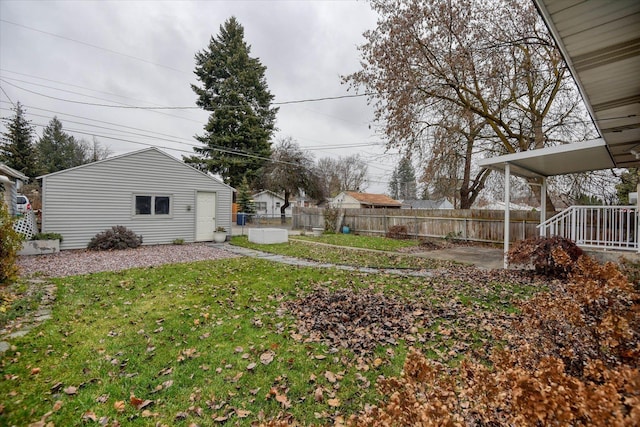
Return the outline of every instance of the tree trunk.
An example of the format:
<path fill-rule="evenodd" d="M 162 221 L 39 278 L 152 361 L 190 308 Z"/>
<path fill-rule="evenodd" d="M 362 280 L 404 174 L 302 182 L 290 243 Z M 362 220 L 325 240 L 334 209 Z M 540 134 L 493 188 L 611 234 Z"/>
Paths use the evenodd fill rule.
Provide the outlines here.
<path fill-rule="evenodd" d="M 280 209 L 281 217 L 281 224 L 284 225 L 286 224 L 286 209 L 290 206 L 289 199 L 290 193 L 287 191 L 285 191 L 284 196 L 284 204 L 282 205 Z"/>
<path fill-rule="evenodd" d="M 542 193 L 541 188 L 541 180 L 536 178 L 528 178 L 527 181 L 531 190 L 538 201 L 542 204 L 541 193 Z M 550 197 L 550 194 L 547 190 L 546 199 L 546 209 L 547 213 L 555 214 L 556 209 Z M 549 217 L 549 215 L 546 216 Z"/>
<path fill-rule="evenodd" d="M 540 149 L 544 148 L 544 133 L 542 124 L 543 122 L 543 117 L 539 115 L 535 117 L 533 124 L 534 134 L 534 139 L 535 149 Z M 541 179 L 528 179 L 530 187 L 536 198 L 542 205 L 541 192 Z M 555 213 L 555 207 L 550 197 L 549 191 L 546 195 L 546 208 L 547 212 L 551 213 Z"/>

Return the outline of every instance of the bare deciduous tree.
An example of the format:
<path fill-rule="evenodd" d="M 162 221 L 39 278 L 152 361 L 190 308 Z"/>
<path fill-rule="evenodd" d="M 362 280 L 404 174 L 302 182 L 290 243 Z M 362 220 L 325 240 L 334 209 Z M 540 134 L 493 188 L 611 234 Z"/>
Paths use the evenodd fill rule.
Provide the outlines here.
<path fill-rule="evenodd" d="M 270 162 L 265 165 L 262 176 L 262 184 L 264 188 L 284 195 L 284 202 L 281 207 L 281 220 L 284 224 L 286 220 L 285 211 L 290 205 L 290 197 L 298 195 L 303 191 L 311 198 L 321 198 L 321 190 L 318 184 L 319 180 L 312 156 L 302 151 L 299 145 L 292 138 L 288 137 L 279 140 L 273 149 Z"/>
<path fill-rule="evenodd" d="M 367 163 L 357 155 L 351 155 L 336 159 L 328 158 L 319 159 L 317 165 L 321 187 L 326 197 L 333 197 L 343 191 L 362 191 L 366 189 L 367 185 Z"/>
<path fill-rule="evenodd" d="M 372 6 L 380 15 L 377 28 L 364 33 L 367 41 L 361 48 L 362 70 L 346 77 L 345 81 L 355 88 L 364 87 L 370 94 L 376 110 L 376 119 L 384 124 L 389 147 L 398 147 L 411 150 L 435 133 L 426 131 L 434 127 L 444 128 L 457 146 L 461 157 L 448 157 L 464 161 L 458 168 L 467 184 L 468 195 L 460 199 L 469 200 L 482 187 L 483 173 L 471 178 L 471 156 L 512 153 L 539 148 L 576 139 L 576 134 L 567 139 L 568 133 L 578 131 L 572 124 L 582 123 L 585 117 L 579 94 L 561 57 L 532 3 L 524 0 L 498 0 L 490 2 L 475 0 L 430 1 L 426 0 L 371 0 Z M 430 142 L 440 146 L 447 143 L 445 139 Z M 457 115 L 461 123 L 457 126 L 451 126 Z M 533 184 L 531 189 L 539 194 L 539 187 Z M 475 116 L 472 121 L 465 118 L 469 115 Z M 480 132 L 476 132 L 475 126 L 481 126 Z"/>

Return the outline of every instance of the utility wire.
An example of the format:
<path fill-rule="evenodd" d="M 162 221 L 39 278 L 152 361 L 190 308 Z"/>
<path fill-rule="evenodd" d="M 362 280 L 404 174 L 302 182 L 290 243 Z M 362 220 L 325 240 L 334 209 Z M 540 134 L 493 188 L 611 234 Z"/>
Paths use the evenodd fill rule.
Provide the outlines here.
<path fill-rule="evenodd" d="M 89 133 L 78 129 L 66 128 L 66 131 L 76 133 L 124 142 L 169 150 L 193 154 L 193 151 L 177 148 L 164 146 L 136 141 L 94 133 Z M 218 147 L 207 146 L 205 147 L 200 147 L 206 150 L 221 152 L 234 155 L 262 160 L 274 163 L 285 164 L 300 167 L 301 165 L 297 163 L 275 160 L 268 157 L 261 156 L 236 150 L 231 150 Z M 48 126 L 38 123 L 34 123 L 35 126 L 46 128 Z M 180 143 L 181 142 L 167 140 L 167 141 Z M 7 119 L 0 119 L 3 121 L 7 121 Z"/>
<path fill-rule="evenodd" d="M 0 85 L 0 89 L 5 95 L 11 104 L 16 108 L 16 105 L 12 100 L 5 90 Z"/>
<path fill-rule="evenodd" d="M 133 98 L 121 95 L 115 93 L 97 90 L 84 86 L 77 85 L 33 75 L 0 68 L 0 72 L 10 73 L 39 80 L 41 80 L 65 86 L 68 86 L 102 94 L 113 96 L 138 102 L 141 102 L 153 105 L 160 106 L 160 105 L 154 102 Z M 360 122 L 356 122 L 336 116 L 307 108 L 302 109 L 318 115 L 321 115 L 346 122 L 347 123 L 354 123 L 359 125 L 371 123 L 370 121 Z M 57 90 L 89 97 L 90 96 L 81 93 L 70 91 L 35 83 L 27 80 L 22 80 L 15 78 L 5 76 L 4 78 L 8 80 L 26 83 Z M 93 97 L 91 98 L 107 101 L 111 101 L 103 98 Z M 121 103 L 124 105 L 131 105 L 129 104 Z"/>
<path fill-rule="evenodd" d="M 218 146 L 200 146 L 197 144 L 184 142 L 177 140 L 183 138 L 175 137 L 165 138 L 161 137 L 120 130 L 102 126 L 90 125 L 80 122 L 68 120 L 66 122 L 87 126 L 93 126 L 100 129 L 119 132 L 145 138 L 152 138 L 155 140 L 159 140 L 188 146 L 192 149 L 197 148 L 205 150 L 218 151 L 241 156 L 257 158 L 262 160 L 273 161 L 271 158 L 257 156 L 245 151 L 239 150 L 231 150 Z M 163 148 L 193 154 L 193 151 L 174 148 L 136 141 L 129 140 L 115 137 L 108 134 L 100 134 L 87 130 L 83 130 L 71 128 L 65 128 L 66 131 L 92 136 L 105 138 L 142 145 L 155 146 L 159 148 Z M 38 114 L 28 113 L 29 115 L 38 117 L 47 118 L 49 117 Z M 45 128 L 48 125 L 36 124 L 34 125 Z M 280 163 L 295 165 L 294 163 L 278 161 Z M 10 119 L 3 118 L 2 121 L 9 122 Z M 345 147 L 336 146 L 337 150 Z"/>
<path fill-rule="evenodd" d="M 103 134 L 99 134 L 94 132 L 87 132 L 82 130 L 71 128 L 66 128 L 65 131 L 71 132 L 83 135 L 96 137 L 150 147 L 154 147 L 171 151 L 175 151 L 189 154 L 193 154 L 193 151 L 184 149 L 142 142 Z M 231 150 L 216 146 L 203 146 L 197 148 L 202 148 L 206 150 L 220 152 L 232 155 L 257 159 L 267 161 L 273 163 L 283 164 L 300 167 L 300 164 L 296 163 L 283 161 L 236 150 Z M 197 146 L 174 140 L 161 138 L 154 138 L 157 139 L 161 139 L 166 141 L 186 145 L 190 145 L 192 149 Z M 384 184 L 389 182 L 387 181 L 380 181 L 369 179 L 367 179 L 367 182 Z M 45 128 L 48 126 L 40 123 L 33 123 L 34 126 Z M 11 120 L 3 117 L 0 121 L 8 122 Z"/>
<path fill-rule="evenodd" d="M 152 102 L 129 97 L 110 92 L 103 91 L 94 89 L 84 86 L 69 83 L 51 79 L 38 76 L 30 74 L 22 73 L 4 68 L 0 68 L 0 72 L 15 74 L 20 76 L 27 77 L 34 79 L 46 81 L 51 83 L 55 83 L 60 85 L 73 87 L 75 88 L 87 90 L 93 92 L 114 96 L 125 99 L 129 99 L 134 101 L 158 105 L 157 103 Z M 5 75 L 4 79 L 13 80 L 32 84 L 36 84 L 35 83 L 14 78 L 6 77 Z M 61 89 L 56 89 L 57 90 L 63 90 Z"/>
<path fill-rule="evenodd" d="M 35 107 L 34 106 L 24 105 L 25 108 L 28 109 L 48 112 L 56 115 L 65 116 L 82 119 L 104 124 L 107 124 L 120 127 L 122 128 L 135 130 L 168 137 L 173 138 L 186 140 L 186 138 L 179 137 L 158 132 L 135 127 L 128 126 L 106 121 L 94 119 L 86 117 L 56 111 L 52 110 Z M 29 115 L 38 116 L 48 118 L 52 118 L 49 116 L 39 115 L 29 112 L 26 113 Z M 90 124 L 84 124 L 88 126 L 93 126 Z"/>
<path fill-rule="evenodd" d="M 100 106 L 100 105 L 105 106 L 125 108 L 143 108 L 141 107 L 136 107 L 117 101 L 112 101 L 97 97 L 81 93 L 53 87 L 36 83 L 25 81 L 25 83 L 59 91 L 70 93 L 90 98 L 102 100 L 116 103 L 121 105 L 84 103 L 86 102 L 69 100 L 48 95 L 21 87 L 11 83 L 1 78 L 0 81 L 21 90 L 52 99 L 68 102 L 81 104 L 85 105 Z M 197 123 L 202 123 L 198 120 L 167 113 L 163 111 L 155 111 L 161 109 L 165 109 L 165 107 L 158 107 L 156 108 L 147 108 L 146 110 L 167 116 Z M 8 78 L 12 80 L 19 80 L 17 79 Z"/>
<path fill-rule="evenodd" d="M 130 129 L 146 133 L 141 133 L 83 122 L 68 119 L 64 118 L 64 123 L 72 123 L 83 126 L 91 127 L 99 129 L 117 132 L 120 134 L 126 134 L 146 138 L 152 138 L 179 143 L 193 147 L 199 147 L 189 139 L 181 137 L 129 126 L 121 125 L 115 123 L 92 119 L 80 116 L 57 112 L 52 110 L 43 109 L 29 106 L 24 106 L 27 108 L 49 112 L 57 115 L 66 116 L 97 122 L 127 129 Z M 372 146 L 372 143 L 368 143 L 339 144 L 334 144 L 318 146 L 301 147 L 304 151 L 325 150 L 353 148 Z M 52 116 L 27 112 L 28 116 L 50 119 Z M 0 107 L 0 110 L 5 110 L 9 111 L 9 109 Z M 190 141 L 188 142 L 179 142 L 182 141 Z"/>
<path fill-rule="evenodd" d="M 44 94 L 24 88 L 9 82 L 3 79 L 0 79 L 4 83 L 21 90 L 51 99 L 78 104 L 112 108 L 134 109 L 149 110 L 200 110 L 202 107 L 194 106 L 186 106 L 156 107 L 140 106 L 120 105 L 106 104 L 90 103 L 81 101 L 77 101 L 60 98 Z M 365 93 L 363 94 L 343 95 L 330 97 L 312 98 L 298 100 L 279 102 L 272 102 L 271 105 L 285 105 L 332 100 L 354 98 L 372 95 L 369 93 Z M 224 106 L 224 108 L 231 108 L 242 107 L 244 106 Z M 65 90 L 53 88 L 54 89 L 63 91 Z M 90 95 L 84 95 L 83 96 L 91 97 Z"/>
<path fill-rule="evenodd" d="M 9 82 L 4 79 L 0 79 L 1 82 L 13 87 L 24 91 L 30 93 L 51 99 L 77 104 L 102 107 L 115 108 L 129 109 L 152 110 L 176 110 L 199 109 L 201 108 L 196 106 L 186 107 L 149 107 L 139 106 L 119 105 L 107 104 L 91 103 L 82 101 L 78 101 L 61 98 L 48 95 L 27 89 Z M 65 91 L 61 89 L 52 88 L 52 89 Z M 88 95 L 82 95 L 85 96 L 92 97 Z"/>
<path fill-rule="evenodd" d="M 57 34 L 49 32 L 28 26 L 9 21 L 4 19 L 0 19 L 0 22 L 2 22 L 47 35 L 80 44 L 111 53 L 160 67 L 182 73 L 191 74 L 190 72 L 172 67 L 145 59 L 117 51 L 92 44 Z"/>

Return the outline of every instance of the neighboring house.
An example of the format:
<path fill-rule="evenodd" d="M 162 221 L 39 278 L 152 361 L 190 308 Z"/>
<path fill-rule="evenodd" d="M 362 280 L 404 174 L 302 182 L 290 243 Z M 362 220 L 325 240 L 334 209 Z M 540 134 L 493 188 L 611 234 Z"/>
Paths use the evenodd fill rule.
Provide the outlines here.
<path fill-rule="evenodd" d="M 361 193 L 357 192 L 346 191 L 339 194 L 331 200 L 330 206 L 333 208 L 368 208 L 401 208 L 402 203 L 387 196 L 382 194 Z"/>
<path fill-rule="evenodd" d="M 16 201 L 17 195 L 24 183 L 27 183 L 29 178 L 20 172 L 0 162 L 0 203 L 4 203 L 8 208 L 9 215 L 14 215 L 18 214 Z"/>
<path fill-rule="evenodd" d="M 285 202 L 285 198 L 269 190 L 264 190 L 252 196 L 257 216 L 258 215 L 265 215 L 268 217 L 280 217 L 281 213 L 280 208 Z M 291 205 L 285 210 L 285 216 L 290 218 L 292 215 L 292 207 L 294 203 L 290 201 Z"/>
<path fill-rule="evenodd" d="M 454 209 L 454 206 L 448 200 L 443 198 L 438 200 L 411 200 L 407 199 L 402 201 L 402 208 L 405 209 Z"/>
<path fill-rule="evenodd" d="M 216 227 L 224 227 L 229 235 L 231 231 L 231 208 L 233 189 L 215 178 L 201 172 L 156 148 L 149 148 L 38 177 L 42 180 L 42 231 L 60 233 L 63 237 L 60 249 L 72 249 L 85 248 L 93 235 L 117 225 L 125 226 L 143 237 L 143 244 L 168 244 L 179 238 L 187 242 L 213 240 L 213 233 Z"/>

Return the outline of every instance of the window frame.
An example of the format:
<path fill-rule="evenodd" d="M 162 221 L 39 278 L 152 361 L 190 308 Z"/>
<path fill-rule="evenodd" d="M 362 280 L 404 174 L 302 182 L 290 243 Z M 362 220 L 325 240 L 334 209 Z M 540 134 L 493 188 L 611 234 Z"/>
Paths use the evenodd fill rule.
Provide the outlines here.
<path fill-rule="evenodd" d="M 162 219 L 173 218 L 173 202 L 174 198 L 173 194 L 161 193 L 133 193 L 132 198 L 132 217 L 136 219 L 143 219 L 147 218 Z M 137 213 L 137 197 L 150 197 L 150 214 Z M 168 198 L 168 213 L 156 213 L 156 198 Z"/>
<path fill-rule="evenodd" d="M 265 211 L 263 212 L 268 212 L 267 203 L 268 202 L 258 201 L 256 202 L 255 203 L 256 211 L 260 212 Z"/>

